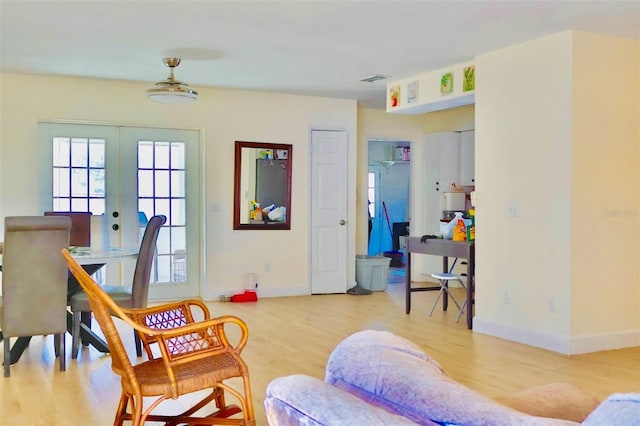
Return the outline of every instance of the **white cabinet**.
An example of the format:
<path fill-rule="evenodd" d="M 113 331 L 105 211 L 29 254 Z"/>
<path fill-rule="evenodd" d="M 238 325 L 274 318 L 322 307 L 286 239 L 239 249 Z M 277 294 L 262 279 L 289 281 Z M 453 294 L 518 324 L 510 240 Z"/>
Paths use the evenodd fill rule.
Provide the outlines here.
<path fill-rule="evenodd" d="M 460 132 L 442 132 L 433 134 L 427 134 L 424 138 L 424 179 L 423 186 L 425 193 L 425 206 L 426 234 L 439 234 L 439 223 L 442 213 L 443 192 L 448 191 L 453 183 L 459 184 L 460 148 Z"/>
<path fill-rule="evenodd" d="M 460 185 L 465 186 L 475 186 L 475 132 L 472 130 L 460 132 Z"/>
<path fill-rule="evenodd" d="M 443 193 L 449 190 L 453 181 L 458 185 L 469 185 L 460 178 L 474 179 L 472 168 L 470 178 L 464 174 L 469 170 L 469 164 L 473 165 L 473 152 L 469 153 L 469 144 L 463 150 L 462 145 L 463 134 L 472 132 L 443 132 L 424 135 L 422 143 L 415 146 L 415 156 L 412 151 L 412 162 L 414 166 L 414 185 L 412 201 L 412 216 L 411 221 L 412 235 L 439 234 L 442 215 L 444 197 Z M 442 258 L 438 256 L 414 256 L 412 260 L 412 281 L 433 281 L 434 279 L 430 277 L 430 273 L 442 270 Z M 459 260 L 454 272 L 464 274 L 466 266 Z"/>

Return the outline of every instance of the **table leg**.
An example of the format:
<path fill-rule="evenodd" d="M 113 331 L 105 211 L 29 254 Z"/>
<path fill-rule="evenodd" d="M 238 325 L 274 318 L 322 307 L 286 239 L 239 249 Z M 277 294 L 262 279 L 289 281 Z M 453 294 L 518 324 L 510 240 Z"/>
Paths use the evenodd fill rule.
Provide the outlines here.
<path fill-rule="evenodd" d="M 442 298 L 443 307 L 443 311 L 447 311 L 448 307 L 448 293 L 445 291 L 443 294 L 443 300 Z M 449 273 L 448 261 L 448 257 L 447 256 L 443 256 L 443 272 L 445 273 Z M 448 289 L 448 281 L 446 281 L 445 285 Z"/>
<path fill-rule="evenodd" d="M 23 336 L 18 338 L 14 344 L 11 348 L 10 353 L 10 364 L 12 365 L 18 362 L 24 351 L 28 345 L 31 339 L 31 336 Z"/>
<path fill-rule="evenodd" d="M 406 314 L 409 314 L 411 309 L 411 252 L 407 251 L 407 260 L 406 267 L 405 276 L 406 306 Z"/>
<path fill-rule="evenodd" d="M 91 330 L 91 312 L 81 313 L 80 338 L 83 345 L 92 345 L 99 351 L 103 353 L 109 353 L 108 345 L 98 336 Z M 69 273 L 68 284 L 68 299 L 75 293 L 82 290 L 81 286 L 73 275 Z M 106 264 L 89 264 L 87 265 L 82 265 L 83 269 L 91 276 Z M 73 324 L 73 316 L 71 312 L 67 311 L 67 329 L 70 334 L 72 334 Z"/>
<path fill-rule="evenodd" d="M 470 244 L 468 248 L 467 267 L 467 325 L 468 329 L 472 329 L 473 323 L 474 301 L 475 272 L 475 252 L 474 248 Z"/>
<path fill-rule="evenodd" d="M 87 342 L 89 344 L 93 346 L 99 351 L 103 353 L 110 353 L 109 348 L 106 342 L 105 342 L 89 328 L 85 324 L 81 323 L 80 326 L 80 336 L 83 342 Z M 69 333 L 72 333 L 73 316 L 71 312 L 67 312 L 67 329 Z"/>

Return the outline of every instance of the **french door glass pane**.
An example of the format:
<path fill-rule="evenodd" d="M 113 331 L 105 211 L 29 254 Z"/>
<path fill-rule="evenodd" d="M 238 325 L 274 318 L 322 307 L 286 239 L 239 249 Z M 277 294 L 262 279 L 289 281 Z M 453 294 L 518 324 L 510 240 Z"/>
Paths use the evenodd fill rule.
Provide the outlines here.
<path fill-rule="evenodd" d="M 96 139 L 89 139 L 89 167 L 94 168 L 105 169 L 105 153 L 104 140 Z"/>
<path fill-rule="evenodd" d="M 84 138 L 72 138 L 71 143 L 71 167 L 88 167 L 88 139 Z"/>
<path fill-rule="evenodd" d="M 53 138 L 53 167 L 68 167 L 70 158 L 69 153 L 69 138 L 59 137 Z"/>
<path fill-rule="evenodd" d="M 152 141 L 138 141 L 138 165 L 139 169 L 153 169 L 153 158 L 154 160 L 153 151 L 154 147 Z"/>
<path fill-rule="evenodd" d="M 169 169 L 169 142 L 156 142 L 155 147 L 155 169 Z"/>
<path fill-rule="evenodd" d="M 168 197 L 170 188 L 169 181 L 169 172 L 165 170 L 155 170 L 155 197 Z"/>

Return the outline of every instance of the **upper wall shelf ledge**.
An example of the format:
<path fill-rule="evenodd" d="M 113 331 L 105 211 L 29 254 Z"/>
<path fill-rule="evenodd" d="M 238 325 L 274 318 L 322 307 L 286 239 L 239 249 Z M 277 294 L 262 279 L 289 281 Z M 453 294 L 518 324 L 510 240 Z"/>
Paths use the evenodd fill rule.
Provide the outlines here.
<path fill-rule="evenodd" d="M 383 167 L 388 168 L 392 166 L 397 163 L 402 164 L 408 164 L 411 162 L 407 160 L 385 160 L 379 162 Z"/>

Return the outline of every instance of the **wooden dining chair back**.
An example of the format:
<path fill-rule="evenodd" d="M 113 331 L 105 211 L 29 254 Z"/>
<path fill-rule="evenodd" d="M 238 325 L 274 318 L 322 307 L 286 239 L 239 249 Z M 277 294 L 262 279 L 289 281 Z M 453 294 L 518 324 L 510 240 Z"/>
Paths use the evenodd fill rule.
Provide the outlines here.
<path fill-rule="evenodd" d="M 131 307 L 136 308 L 146 307 L 148 302 L 148 296 L 151 273 L 155 256 L 158 236 L 161 228 L 166 222 L 166 216 L 162 215 L 156 215 L 151 218 L 145 228 L 145 231 L 141 242 L 134 273 L 131 292 L 132 302 Z"/>
<path fill-rule="evenodd" d="M 61 249 L 69 246 L 71 220 L 67 217 L 16 216 L 5 218 L 4 241 L 2 264 L 2 288 L 3 300 L 0 326 L 4 340 L 4 374 L 7 378 L 10 374 L 10 337 L 20 337 L 55 334 L 56 353 L 59 357 L 60 371 L 65 371 L 65 348 L 66 318 L 67 266 L 58 254 Z"/>
<path fill-rule="evenodd" d="M 131 286 L 110 285 L 104 285 L 103 289 L 119 306 L 127 308 L 142 308 L 147 306 L 151 272 L 154 260 L 159 232 L 166 219 L 165 215 L 156 215 L 151 218 L 147 224 L 140 246 Z M 72 359 L 77 358 L 80 342 L 80 323 L 84 313 L 90 313 L 91 309 L 87 295 L 81 291 L 70 296 L 69 305 L 73 315 L 72 340 Z M 142 356 L 142 347 L 138 334 L 134 332 L 134 338 L 137 356 Z M 85 322 L 90 326 L 90 316 Z"/>
<path fill-rule="evenodd" d="M 88 212 L 69 212 L 49 211 L 45 211 L 44 216 L 68 216 L 71 220 L 72 225 L 70 232 L 70 239 L 69 243 L 71 246 L 86 247 L 91 247 L 91 221 L 92 213 Z"/>
<path fill-rule="evenodd" d="M 112 361 L 112 370 L 121 377 L 122 393 L 113 424 L 120 425 L 126 420 L 131 420 L 134 426 L 142 425 L 145 421 L 162 422 L 168 425 L 187 424 L 207 425 L 218 424 L 255 425 L 255 421 L 248 367 L 240 355 L 247 342 L 248 330 L 245 323 L 239 318 L 232 316 L 211 318 L 206 305 L 196 300 L 187 300 L 148 308 L 130 309 L 119 306 L 88 274 L 73 258 L 67 250 L 61 250 L 70 270 L 84 289 L 95 317 L 109 345 Z M 117 317 L 140 334 L 150 359 L 133 365 L 123 344 L 112 316 Z M 185 411 L 176 415 L 153 414 L 154 410 L 164 401 L 204 390 L 209 391 L 202 399 Z M 239 337 L 235 346 L 227 339 L 226 328 L 238 327 Z M 216 411 L 207 415 L 197 414 L 215 401 Z M 241 380 L 243 386 L 240 390 L 228 383 L 228 379 Z M 226 404 L 226 395 L 230 395 L 239 402 L 239 406 Z M 143 405 L 148 397 L 156 397 L 148 406 Z M 196 315 L 204 316 L 204 320 L 196 321 Z"/>

